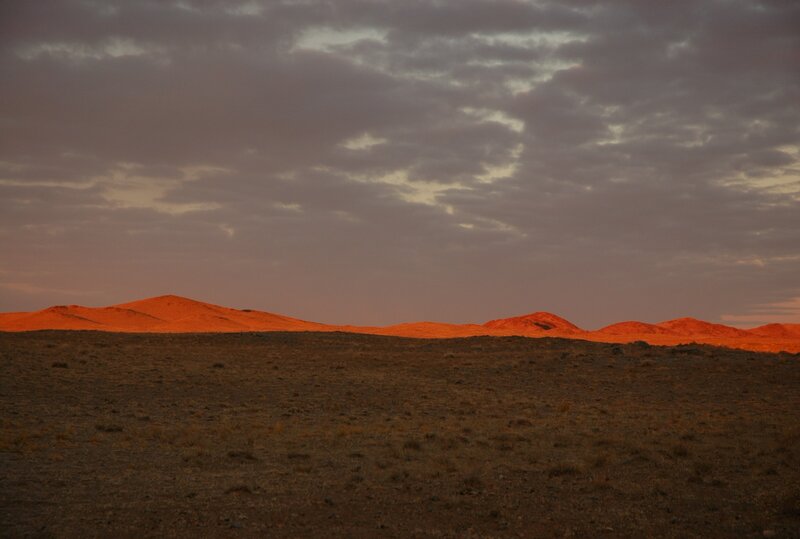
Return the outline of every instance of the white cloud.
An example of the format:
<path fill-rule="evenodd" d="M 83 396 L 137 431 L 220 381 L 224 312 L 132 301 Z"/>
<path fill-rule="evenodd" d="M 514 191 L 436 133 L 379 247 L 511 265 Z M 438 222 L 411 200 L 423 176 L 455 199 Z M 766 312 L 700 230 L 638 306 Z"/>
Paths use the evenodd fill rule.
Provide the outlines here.
<path fill-rule="evenodd" d="M 499 123 L 517 133 L 521 133 L 524 129 L 525 125 L 523 121 L 510 116 L 503 111 L 487 109 L 467 107 L 463 107 L 461 110 L 465 113 L 477 119 L 482 122 L 492 122 Z"/>
<path fill-rule="evenodd" d="M 17 56 L 24 60 L 35 60 L 43 56 L 47 56 L 71 61 L 80 62 L 127 57 L 150 56 L 157 56 L 164 53 L 164 48 L 160 46 L 138 42 L 133 40 L 114 37 L 106 40 L 99 44 L 93 45 L 76 42 L 43 42 L 21 47 L 16 50 Z"/>
<path fill-rule="evenodd" d="M 519 159 L 524 148 L 522 144 L 517 144 L 511 151 L 510 160 L 504 163 L 497 165 L 490 165 L 484 164 L 484 173 L 474 177 L 479 181 L 485 183 L 491 183 L 503 179 L 513 177 L 517 171 L 519 166 Z"/>
<path fill-rule="evenodd" d="M 320 26 L 307 29 L 301 33 L 295 42 L 294 49 L 305 49 L 318 50 L 328 52 L 334 50 L 338 47 L 350 45 L 360 40 L 369 39 L 385 41 L 386 32 L 373 28 L 364 28 L 338 29 L 329 27 Z"/>
<path fill-rule="evenodd" d="M 409 179 L 409 170 L 400 169 L 380 176 L 349 176 L 354 180 L 366 183 L 380 183 L 395 186 L 397 195 L 400 199 L 410 203 L 422 204 L 439 207 L 449 214 L 453 214 L 454 210 L 451 205 L 443 204 L 437 199 L 439 195 L 449 191 L 466 189 L 467 188 L 457 183 L 444 184 L 436 182 Z"/>
<path fill-rule="evenodd" d="M 385 144 L 387 140 L 383 138 L 374 137 L 369 133 L 364 133 L 360 135 L 346 140 L 341 145 L 345 148 L 351 150 L 365 150 L 377 145 Z"/>
<path fill-rule="evenodd" d="M 172 192 L 178 189 L 184 184 L 214 174 L 222 174 L 229 171 L 221 168 L 206 166 L 194 166 L 181 168 L 179 177 L 157 177 L 141 174 L 142 165 L 126 163 L 121 163 L 113 170 L 109 174 L 93 178 L 94 182 L 103 186 L 102 197 L 113 206 L 121 208 L 144 208 L 171 215 L 178 215 L 190 212 L 215 210 L 221 207 L 218 203 L 202 202 L 173 202 L 164 199 Z"/>

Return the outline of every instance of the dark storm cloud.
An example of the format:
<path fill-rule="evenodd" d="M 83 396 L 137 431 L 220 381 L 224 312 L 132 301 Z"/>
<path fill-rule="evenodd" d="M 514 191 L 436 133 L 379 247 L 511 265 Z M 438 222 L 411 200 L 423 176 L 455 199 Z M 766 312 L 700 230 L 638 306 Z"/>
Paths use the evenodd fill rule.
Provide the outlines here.
<path fill-rule="evenodd" d="M 800 9 L 792 2 L 721 1 L 656 3 L 483 1 L 393 2 L 347 0 L 339 2 L 4 2 L 0 8 L 0 243 L 0 296 L 4 310 L 34 308 L 58 301 L 100 304 L 162 293 L 177 293 L 226 304 L 271 310 L 323 321 L 377 323 L 428 318 L 472 322 L 539 309 L 553 310 L 589 327 L 629 317 L 653 321 L 679 315 L 748 317 L 800 296 L 800 40 Z"/>

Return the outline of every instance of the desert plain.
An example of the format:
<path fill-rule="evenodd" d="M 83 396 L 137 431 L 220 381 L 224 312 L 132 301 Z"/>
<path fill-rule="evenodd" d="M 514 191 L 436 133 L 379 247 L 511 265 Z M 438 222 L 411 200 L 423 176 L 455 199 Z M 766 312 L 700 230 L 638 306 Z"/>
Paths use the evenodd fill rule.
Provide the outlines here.
<path fill-rule="evenodd" d="M 800 537 L 800 356 L 789 352 L 767 353 L 694 344 L 655 346 L 643 342 L 605 343 L 563 338 L 504 336 L 428 339 L 330 332 L 140 333 L 50 330 L 0 333 L 0 535 L 11 537 Z"/>

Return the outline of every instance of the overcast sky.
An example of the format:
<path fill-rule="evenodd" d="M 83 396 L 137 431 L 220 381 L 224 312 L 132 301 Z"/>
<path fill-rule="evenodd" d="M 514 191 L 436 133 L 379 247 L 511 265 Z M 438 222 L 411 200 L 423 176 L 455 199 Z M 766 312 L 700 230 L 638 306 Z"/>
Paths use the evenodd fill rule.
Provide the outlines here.
<path fill-rule="evenodd" d="M 72 303 L 98 306 L 169 293 L 240 308 L 254 308 L 329 323 L 385 324 L 411 320 L 476 321 L 547 309 L 590 329 L 627 318 L 653 322 L 685 315 L 745 325 L 800 318 L 800 1 L 668 1 L 307 0 L 256 2 L 212 1 L 18 1 L 0 2 L 0 311 L 27 310 Z"/>

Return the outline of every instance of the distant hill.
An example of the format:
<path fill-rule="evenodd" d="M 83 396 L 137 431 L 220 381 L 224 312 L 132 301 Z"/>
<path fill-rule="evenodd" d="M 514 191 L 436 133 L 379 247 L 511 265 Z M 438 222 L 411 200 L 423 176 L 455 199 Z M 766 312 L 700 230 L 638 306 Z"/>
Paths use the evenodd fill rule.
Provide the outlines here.
<path fill-rule="evenodd" d="M 563 318 L 549 312 L 535 312 L 521 316 L 492 320 L 483 324 L 453 324 L 437 322 L 413 322 L 381 327 L 329 325 L 256 310 L 229 308 L 174 295 L 166 295 L 105 307 L 86 307 L 78 305 L 60 305 L 33 312 L 0 313 L 0 331 L 69 330 L 90 330 L 114 332 L 178 333 L 274 331 L 339 331 L 421 338 L 448 338 L 486 335 L 495 336 L 561 337 L 606 342 L 627 342 L 639 340 L 658 345 L 671 345 L 695 342 L 752 350 L 800 352 L 800 324 L 770 324 L 747 330 L 690 318 L 680 318 L 655 324 L 633 321 L 619 322 L 594 331 L 587 331 Z"/>
<path fill-rule="evenodd" d="M 585 331 L 565 319 L 551 313 L 545 312 L 536 312 L 529 314 L 515 317 L 493 320 L 483 324 L 486 328 L 505 330 L 520 331 L 526 334 L 531 333 L 537 335 L 545 333 L 568 335 L 581 334 L 585 333 Z"/>
<path fill-rule="evenodd" d="M 609 325 L 596 331 L 596 333 L 610 335 L 677 335 L 674 331 L 659 325 L 651 324 L 635 321 L 627 321 Z"/>

